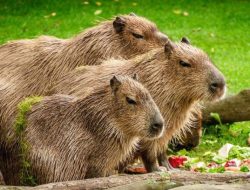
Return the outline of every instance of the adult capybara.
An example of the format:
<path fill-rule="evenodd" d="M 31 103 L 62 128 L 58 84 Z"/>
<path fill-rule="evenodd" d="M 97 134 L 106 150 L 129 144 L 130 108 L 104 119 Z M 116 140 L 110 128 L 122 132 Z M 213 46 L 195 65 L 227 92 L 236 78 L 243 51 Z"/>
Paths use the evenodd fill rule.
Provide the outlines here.
<path fill-rule="evenodd" d="M 113 20 L 103 22 L 96 26 L 81 33 L 75 37 L 68 39 L 61 39 L 45 36 L 30 40 L 23 40 L 13 41 L 0 46 L 0 124 L 1 128 L 0 139 L 0 145 L 7 135 L 9 138 L 12 134 L 10 130 L 12 126 L 16 111 L 17 104 L 25 97 L 33 95 L 45 95 L 48 88 L 65 73 L 81 65 L 89 65 L 100 64 L 102 60 L 112 57 L 116 58 L 121 57 L 127 59 L 146 52 L 152 49 L 163 46 L 166 41 L 167 37 L 158 30 L 155 24 L 142 17 L 131 15 L 118 16 Z"/>
<path fill-rule="evenodd" d="M 57 95 L 46 97 L 40 102 L 34 105 L 27 115 L 26 128 L 22 140 L 26 142 L 29 150 L 26 153 L 27 162 L 31 165 L 30 170 L 38 184 L 61 181 L 76 180 L 95 177 L 103 177 L 116 168 L 120 162 L 125 160 L 133 151 L 137 146 L 139 139 L 144 138 L 150 140 L 158 138 L 163 134 L 164 126 L 164 120 L 158 108 L 147 90 L 138 81 L 126 76 L 113 76 L 112 80 L 105 80 L 105 84 L 99 85 L 89 94 L 83 98 L 78 99 L 72 96 L 61 95 Z"/>
<path fill-rule="evenodd" d="M 225 83 L 224 78 L 220 71 L 213 65 L 207 54 L 189 44 L 187 39 L 183 38 L 181 43 L 175 43 L 168 41 L 164 48 L 159 48 L 130 60 L 110 60 L 99 66 L 94 66 L 90 67 L 86 66 L 77 69 L 69 74 L 64 76 L 52 91 L 52 93 L 64 93 L 72 95 L 81 96 L 92 91 L 92 85 L 105 83 L 106 79 L 110 77 L 113 73 L 126 74 L 130 75 L 135 72 L 140 76 L 140 80 L 150 92 L 157 105 L 158 105 L 166 123 L 166 129 L 163 137 L 158 140 L 152 141 L 141 141 L 141 155 L 146 168 L 148 172 L 158 170 L 156 159 L 158 156 L 159 164 L 167 167 L 166 158 L 166 152 L 167 144 L 173 136 L 177 136 L 187 127 L 194 118 L 192 112 L 196 113 L 200 109 L 198 105 L 201 100 L 210 101 L 218 99 L 224 94 L 225 88 Z"/>

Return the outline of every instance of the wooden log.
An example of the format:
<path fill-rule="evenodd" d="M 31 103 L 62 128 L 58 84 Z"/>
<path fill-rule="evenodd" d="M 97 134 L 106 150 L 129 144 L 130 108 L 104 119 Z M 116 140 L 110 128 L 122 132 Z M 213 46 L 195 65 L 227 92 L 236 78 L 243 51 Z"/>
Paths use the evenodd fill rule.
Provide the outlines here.
<path fill-rule="evenodd" d="M 96 190 L 112 188 L 117 189 L 122 189 L 126 187 L 148 187 L 154 185 L 154 187 L 157 187 L 157 183 L 161 188 L 163 187 L 168 187 L 172 185 L 171 182 L 184 185 L 191 184 L 201 184 L 205 183 L 214 184 L 237 183 L 237 182 L 245 184 L 250 185 L 250 173 L 228 173 L 218 174 L 204 173 L 184 171 L 176 171 L 172 172 L 162 172 L 152 173 L 137 175 L 125 175 L 127 174 L 120 175 L 116 175 L 108 177 L 101 178 L 85 179 L 87 180 L 70 181 L 53 183 L 41 185 L 34 187 L 26 187 L 0 186 L 0 189 L 9 190 L 9 189 L 30 190 L 46 190 L 51 189 L 60 190 L 65 189 L 74 190 L 78 189 L 85 190 Z"/>
<path fill-rule="evenodd" d="M 230 123 L 244 121 L 250 121 L 250 89 L 246 89 L 237 94 L 226 98 L 220 101 L 208 104 L 205 105 L 205 108 L 203 112 L 203 123 L 206 124 L 218 124 L 218 121 L 212 117 L 211 117 L 210 113 L 218 113 L 220 117 L 221 122 L 224 123 Z"/>
<path fill-rule="evenodd" d="M 139 184 L 137 183 L 144 184 L 153 183 L 157 182 L 162 184 L 163 183 L 178 182 L 186 184 L 202 183 L 209 182 L 210 184 L 214 182 L 215 183 L 229 183 L 238 181 L 242 183 L 250 183 L 250 174 L 242 173 L 234 174 L 236 173 L 213 174 L 207 173 L 203 173 L 184 171 L 179 171 L 175 172 L 170 172 L 166 173 L 164 172 L 152 173 L 137 175 L 117 175 L 108 177 L 100 178 L 89 179 L 76 181 L 64 182 L 53 183 L 42 185 L 33 188 L 31 189 L 38 190 L 57 189 L 59 190 L 67 188 L 67 189 L 72 190 L 79 189 L 83 190 L 88 189 L 88 190 L 99 189 L 104 189 L 117 187 L 132 184 Z"/>

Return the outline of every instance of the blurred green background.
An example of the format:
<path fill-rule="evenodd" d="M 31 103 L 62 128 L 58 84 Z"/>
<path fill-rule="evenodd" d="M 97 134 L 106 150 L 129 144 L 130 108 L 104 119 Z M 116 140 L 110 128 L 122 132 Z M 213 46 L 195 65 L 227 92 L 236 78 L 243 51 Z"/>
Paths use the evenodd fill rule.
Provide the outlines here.
<path fill-rule="evenodd" d="M 26 38 L 33 38 L 42 35 L 51 35 L 63 38 L 68 38 L 73 36 L 88 27 L 94 26 L 97 22 L 107 19 L 120 14 L 127 14 L 132 12 L 145 17 L 151 20 L 157 24 L 160 30 L 167 34 L 170 38 L 176 41 L 180 40 L 182 36 L 186 36 L 191 40 L 193 45 L 198 46 L 206 51 L 210 56 L 215 64 L 224 74 L 227 80 L 228 94 L 237 93 L 242 89 L 250 87 L 250 42 L 249 38 L 250 30 L 250 1 L 246 0 L 168 0 L 147 0 L 141 1 L 137 0 L 133 1 L 125 0 L 99 0 L 95 1 L 79 0 L 66 0 L 62 1 L 56 0 L 0 0 L 0 44 L 4 43 L 10 40 Z M 217 149 L 226 142 L 231 142 L 235 144 L 246 145 L 246 139 L 250 130 L 250 126 L 249 122 L 220 126 L 214 126 L 210 128 L 209 133 L 204 138 L 203 143 L 200 147 L 207 151 L 209 147 Z M 213 145 L 206 144 L 206 140 L 216 139 L 221 138 L 218 142 Z M 202 153 L 199 149 L 197 152 Z"/>
<path fill-rule="evenodd" d="M 193 44 L 202 48 L 209 54 L 214 62 L 222 71 L 226 77 L 229 91 L 229 93 L 235 93 L 242 89 L 250 86 L 250 43 L 249 39 L 250 23 L 250 15 L 249 13 L 250 1 L 246 0 L 178 0 L 156 0 L 152 1 L 148 0 L 139 1 L 119 0 L 99 0 L 95 1 L 75 0 L 66 0 L 62 1 L 56 0 L 0 0 L 0 44 L 9 40 L 25 38 L 33 38 L 40 35 L 52 35 L 64 38 L 68 38 L 78 33 L 88 27 L 96 25 L 96 21 L 107 19 L 119 14 L 126 14 L 132 12 L 145 17 L 155 22 L 161 31 L 165 32 L 171 39 L 178 40 L 183 36 L 189 37 Z"/>

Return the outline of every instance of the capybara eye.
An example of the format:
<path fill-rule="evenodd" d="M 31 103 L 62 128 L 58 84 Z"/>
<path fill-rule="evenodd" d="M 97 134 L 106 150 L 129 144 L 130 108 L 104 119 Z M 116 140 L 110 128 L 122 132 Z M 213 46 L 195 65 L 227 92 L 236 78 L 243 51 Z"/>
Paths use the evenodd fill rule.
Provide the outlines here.
<path fill-rule="evenodd" d="M 133 36 L 138 39 L 143 39 L 144 37 L 142 35 L 134 33 L 132 33 Z"/>
<path fill-rule="evenodd" d="M 127 100 L 128 104 L 131 104 L 136 105 L 136 101 L 128 97 L 126 97 L 126 102 Z"/>
<path fill-rule="evenodd" d="M 188 63 L 183 61 L 181 61 L 179 62 L 181 66 L 186 67 L 191 67 L 191 64 Z"/>

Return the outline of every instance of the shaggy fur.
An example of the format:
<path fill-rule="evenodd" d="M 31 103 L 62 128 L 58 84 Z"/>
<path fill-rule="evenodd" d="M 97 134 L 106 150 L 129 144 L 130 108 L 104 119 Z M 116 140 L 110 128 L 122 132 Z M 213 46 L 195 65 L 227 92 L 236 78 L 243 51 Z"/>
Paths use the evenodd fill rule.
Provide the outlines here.
<path fill-rule="evenodd" d="M 25 140 L 29 147 L 28 152 L 28 159 L 31 166 L 31 172 L 37 180 L 38 184 L 61 181 L 76 180 L 94 177 L 103 177 L 116 168 L 120 162 L 125 160 L 131 153 L 135 149 L 140 138 L 152 139 L 159 138 L 162 134 L 164 121 L 158 108 L 147 90 L 139 83 L 129 77 L 121 76 L 112 78 L 109 86 L 109 80 L 105 80 L 105 84 L 95 88 L 94 91 L 83 98 L 79 99 L 72 96 L 61 95 L 57 95 L 46 97 L 39 103 L 33 105 L 32 109 L 27 115 L 27 125 L 25 131 Z M 152 127 L 156 124 L 162 124 L 156 131 Z M 136 102 L 129 103 L 127 98 Z"/>
<path fill-rule="evenodd" d="M 170 142 L 170 146 L 172 150 L 177 151 L 181 150 L 182 149 L 190 150 L 193 148 L 198 146 L 199 145 L 202 134 L 202 114 L 201 110 L 197 110 L 197 113 L 193 112 L 194 119 L 192 120 L 192 124 L 188 130 L 182 132 L 184 132 L 184 133 L 179 135 L 181 135 L 181 138 L 173 138 Z"/>
<path fill-rule="evenodd" d="M 130 60 L 110 60 L 103 64 L 98 66 L 94 66 L 90 67 L 86 66 L 79 68 L 64 77 L 59 81 L 57 86 L 50 93 L 66 93 L 71 95 L 80 96 L 87 94 L 93 90 L 92 84 L 106 84 L 106 79 L 110 77 L 113 73 L 126 74 L 130 75 L 135 72 L 140 76 L 140 80 L 149 91 L 160 109 L 166 123 L 166 129 L 163 137 L 158 140 L 152 141 L 141 141 L 141 154 L 145 165 L 148 171 L 153 171 L 158 169 L 156 162 L 156 156 L 159 156 L 159 164 L 167 166 L 165 155 L 168 141 L 174 136 L 179 136 L 185 128 L 189 127 L 189 124 L 193 118 L 191 113 L 199 109 L 199 101 L 206 100 L 214 100 L 219 98 L 223 95 L 225 86 L 224 77 L 212 63 L 207 55 L 199 49 L 185 43 L 179 43 L 175 44 L 169 41 L 164 48 L 155 49 L 148 53 Z M 217 83 L 215 90 L 211 90 L 211 84 Z M 191 65 L 183 67 L 181 60 Z"/>
<path fill-rule="evenodd" d="M 154 23 L 151 22 L 144 18 L 137 16 L 125 15 L 116 18 L 110 21 L 105 21 L 94 27 L 87 30 L 73 38 L 64 40 L 53 37 L 45 36 L 30 40 L 23 40 L 13 41 L 0 46 L 0 131 L 0 143 L 6 143 L 6 137 L 12 138 L 13 134 L 11 129 L 16 113 L 16 105 L 24 98 L 33 95 L 45 95 L 48 88 L 64 74 L 74 69 L 78 66 L 100 64 L 102 60 L 112 57 L 116 58 L 121 57 L 127 59 L 146 52 L 154 48 L 163 46 L 167 38 L 164 34 L 160 33 Z"/>
<path fill-rule="evenodd" d="M 0 172 L 0 185 L 5 185 L 5 184 L 1 171 Z"/>

